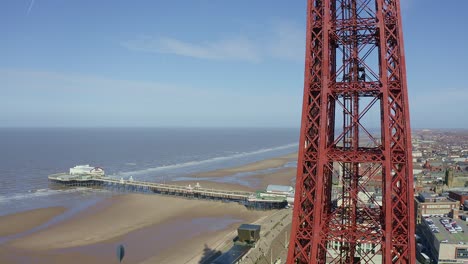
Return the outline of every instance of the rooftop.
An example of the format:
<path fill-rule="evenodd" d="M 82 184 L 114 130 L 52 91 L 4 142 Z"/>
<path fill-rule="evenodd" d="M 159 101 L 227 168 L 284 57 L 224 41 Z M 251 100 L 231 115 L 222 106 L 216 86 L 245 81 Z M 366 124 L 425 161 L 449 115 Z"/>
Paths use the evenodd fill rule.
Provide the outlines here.
<path fill-rule="evenodd" d="M 444 217 L 434 217 L 430 218 L 425 218 L 425 223 L 431 231 L 431 229 L 428 224 L 432 221 L 439 233 L 432 231 L 439 242 L 444 241 L 448 241 L 443 243 L 458 244 L 461 242 L 468 245 L 468 229 L 465 222 L 460 219 L 455 219 Z M 457 233 L 450 233 L 441 222 L 442 219 L 451 220 L 456 221 L 457 225 L 462 228 L 463 231 L 457 231 Z"/>
<path fill-rule="evenodd" d="M 49 179 L 56 180 L 64 182 L 71 181 L 86 181 L 91 180 L 96 176 L 86 174 L 82 174 L 72 175 L 65 173 L 60 173 L 56 174 L 53 174 L 48 176 Z"/>
<path fill-rule="evenodd" d="M 294 190 L 293 187 L 289 186 L 279 185 L 268 185 L 266 191 L 269 192 L 283 192 L 288 193 L 293 191 Z"/>
<path fill-rule="evenodd" d="M 454 202 L 454 200 L 444 196 L 439 196 L 438 194 L 426 192 L 420 192 L 418 196 L 418 200 L 421 202 Z"/>
<path fill-rule="evenodd" d="M 255 230 L 260 230 L 261 228 L 261 226 L 260 225 L 248 224 L 241 224 L 238 229 L 248 230 L 257 231 Z"/>

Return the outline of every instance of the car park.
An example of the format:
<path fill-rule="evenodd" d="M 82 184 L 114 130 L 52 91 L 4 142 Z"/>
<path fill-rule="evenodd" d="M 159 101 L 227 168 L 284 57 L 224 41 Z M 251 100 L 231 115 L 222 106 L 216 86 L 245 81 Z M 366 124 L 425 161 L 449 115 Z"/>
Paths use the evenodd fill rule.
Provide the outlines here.
<path fill-rule="evenodd" d="M 441 221 L 440 219 L 441 223 L 445 225 L 445 224 L 449 224 L 449 220 L 445 219 L 441 219 Z"/>

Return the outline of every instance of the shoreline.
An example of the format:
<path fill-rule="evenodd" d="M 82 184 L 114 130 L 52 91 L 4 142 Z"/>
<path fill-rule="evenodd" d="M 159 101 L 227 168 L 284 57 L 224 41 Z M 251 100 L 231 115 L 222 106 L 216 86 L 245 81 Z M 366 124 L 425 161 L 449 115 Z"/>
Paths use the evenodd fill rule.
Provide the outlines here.
<path fill-rule="evenodd" d="M 104 263 L 115 258 L 115 246 L 119 244 L 125 244 L 128 252 L 127 261 L 133 263 L 145 262 L 170 263 L 178 259 L 184 262 L 193 259 L 198 259 L 198 252 L 203 252 L 204 241 L 209 248 L 215 246 L 216 242 L 241 223 L 254 221 L 259 218 L 269 215 L 271 211 L 257 211 L 249 210 L 238 203 L 227 203 L 199 200 L 190 200 L 164 196 L 140 194 L 127 194 L 110 198 L 92 207 L 78 216 L 32 234 L 16 239 L 5 244 L 0 249 L 0 262 L 14 262 L 17 255 L 28 256 L 27 262 L 42 263 L 58 262 L 77 263 Z M 86 255 L 92 252 L 89 256 L 68 260 L 69 257 Z M 184 254 L 180 252 L 181 247 L 185 249 Z M 149 249 L 143 245 L 152 245 Z"/>
<path fill-rule="evenodd" d="M 277 157 L 258 161 L 240 166 L 228 168 L 221 169 L 205 172 L 198 173 L 191 175 L 194 177 L 220 177 L 227 176 L 232 174 L 241 173 L 252 172 L 270 169 L 275 168 L 281 168 L 289 162 L 297 160 L 298 152 L 293 153 Z"/>
<path fill-rule="evenodd" d="M 194 178 L 191 180 L 187 179 L 182 181 L 171 181 L 170 183 L 175 185 L 186 186 L 191 185 L 192 187 L 199 183 L 201 187 L 205 188 L 216 189 L 227 189 L 235 191 L 243 191 L 254 192 L 258 190 L 265 190 L 269 184 L 280 185 L 285 185 L 295 187 L 295 183 L 294 182 L 297 169 L 292 167 L 290 168 L 283 168 L 273 172 L 269 173 L 263 173 L 255 174 L 251 176 L 247 177 L 243 177 L 242 179 L 237 179 L 238 183 L 229 182 L 229 179 L 223 179 L 223 176 L 217 177 L 213 176 L 212 179 L 205 179 L 207 178 L 200 179 Z M 243 183 L 239 183 L 240 180 Z"/>
<path fill-rule="evenodd" d="M 294 187 L 294 182 L 296 171 L 296 167 L 286 167 L 287 164 L 297 160 L 297 153 L 294 153 L 251 163 L 241 166 L 216 170 L 193 174 L 189 177 L 185 177 L 181 180 L 170 181 L 172 184 L 186 186 L 190 185 L 193 186 L 198 183 L 203 187 L 217 189 L 228 189 L 243 191 L 249 191 L 253 192 L 259 190 L 265 190 L 269 184 L 284 185 L 290 185 Z"/>
<path fill-rule="evenodd" d="M 11 240 L 0 247 L 0 261 L 16 263 L 16 256 L 26 256 L 27 261 L 38 263 L 63 262 L 72 263 L 103 263 L 115 257 L 115 244 L 120 243 L 128 244 L 128 250 L 140 256 L 126 256 L 127 261 L 139 263 L 176 263 L 180 262 L 197 263 L 209 253 L 215 252 L 219 245 L 228 243 L 234 238 L 236 227 L 241 223 L 255 222 L 270 215 L 273 211 L 252 211 L 237 203 L 226 203 L 202 200 L 190 200 L 176 197 L 142 194 L 126 194 L 112 196 L 101 201 L 70 218 L 33 233 Z M 265 189 L 268 184 L 293 185 L 296 169 L 285 165 L 297 159 L 297 152 L 240 166 L 194 174 L 193 180 L 170 182 L 173 184 L 194 186 L 198 182 L 205 188 L 229 189 L 243 191 L 254 191 L 260 188 Z M 51 207 L 39 211 L 54 213 L 53 217 L 64 212 L 66 208 L 59 209 Z M 16 223 L 8 225 L 9 233 L 17 234 L 20 227 Z M 28 217 L 33 228 L 41 222 L 38 217 Z M 167 239 L 169 234 L 163 235 L 168 230 L 173 230 L 173 237 L 170 243 Z M 0 216 L 0 224 L 7 219 L 13 215 Z M 26 211 L 13 216 L 21 217 L 32 213 Z M 240 175 L 235 181 L 229 182 L 229 177 Z M 188 229 L 174 228 L 176 225 L 192 227 Z M 152 249 L 142 249 L 148 245 L 152 245 Z M 153 240 L 159 237 L 162 241 Z"/>

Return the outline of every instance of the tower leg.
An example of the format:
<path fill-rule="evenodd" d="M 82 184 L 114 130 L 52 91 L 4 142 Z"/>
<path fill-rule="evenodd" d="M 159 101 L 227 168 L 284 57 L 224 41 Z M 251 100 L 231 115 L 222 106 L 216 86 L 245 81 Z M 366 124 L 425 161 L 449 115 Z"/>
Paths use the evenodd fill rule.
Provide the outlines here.
<path fill-rule="evenodd" d="M 296 185 L 296 192 L 291 235 L 289 244 L 288 263 L 415 263 L 413 185 L 410 130 L 405 61 L 399 0 L 308 0 L 307 11 L 307 20 L 304 92 Z"/>

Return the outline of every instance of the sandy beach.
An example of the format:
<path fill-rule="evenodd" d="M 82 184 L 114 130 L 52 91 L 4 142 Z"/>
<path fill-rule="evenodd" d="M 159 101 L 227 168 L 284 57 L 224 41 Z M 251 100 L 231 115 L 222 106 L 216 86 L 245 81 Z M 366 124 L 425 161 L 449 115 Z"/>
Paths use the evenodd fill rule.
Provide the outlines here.
<path fill-rule="evenodd" d="M 288 155 L 256 162 L 242 166 L 217 170 L 200 173 L 192 175 L 193 180 L 176 181 L 170 182 L 173 184 L 187 186 L 189 185 L 194 186 L 198 183 L 205 188 L 222 189 L 226 189 L 244 191 L 248 191 L 265 190 L 269 184 L 284 185 L 289 185 L 294 186 L 294 182 L 297 168 L 293 167 L 283 167 L 288 163 L 297 161 L 297 153 L 293 153 Z M 244 173 L 252 173 L 252 175 L 236 177 L 235 176 Z M 270 169 L 276 169 L 271 172 L 263 172 Z"/>
<path fill-rule="evenodd" d="M 75 216 L 41 230 L 15 239 L 1 245 L 0 250 L 0 263 L 111 263 L 116 262 L 115 251 L 117 245 L 122 244 L 126 247 L 125 263 L 196 263 L 217 252 L 219 246 L 230 242 L 235 236 L 236 228 L 242 223 L 252 223 L 268 217 L 274 211 L 257 211 L 249 210 L 240 204 L 198 200 L 191 200 L 167 196 L 140 194 L 123 194 L 104 199 Z M 255 182 L 265 189 L 268 184 L 277 184 L 292 185 L 296 169 L 291 167 L 282 167 L 296 158 L 296 153 L 286 156 L 257 162 L 239 167 L 207 172 L 196 176 L 212 179 L 199 182 L 203 187 L 247 191 L 254 190 L 248 185 Z M 53 207 L 24 212 L 0 217 L 0 237 L 23 232 L 40 225 L 57 215 L 62 213 L 67 209 L 59 207 Z M 227 182 L 213 182 L 236 173 L 260 171 L 245 178 L 246 184 L 235 184 Z M 175 182 L 182 185 L 197 184 L 191 181 Z M 262 173 L 261 170 L 275 168 L 272 173 Z"/>
<path fill-rule="evenodd" d="M 62 207 L 51 207 L 47 208 L 42 208 L 13 214 L 0 217 L 0 237 L 24 232 L 42 224 L 48 221 L 54 217 L 65 212 L 66 208 Z"/>
<path fill-rule="evenodd" d="M 288 162 L 297 160 L 297 153 L 292 153 L 294 154 L 290 154 L 283 156 L 274 158 L 260 161 L 237 167 L 223 169 L 212 171 L 195 174 L 194 176 L 199 177 L 219 177 L 226 176 L 232 174 L 245 172 L 249 172 L 268 169 L 272 168 L 276 168 L 284 166 Z"/>
<path fill-rule="evenodd" d="M 147 257 L 158 263 L 170 263 L 176 258 L 184 259 L 182 264 L 192 259 L 197 260 L 198 252 L 203 252 L 204 247 L 215 246 L 217 241 L 228 233 L 241 223 L 254 221 L 271 213 L 249 210 L 243 206 L 236 203 L 227 203 L 197 200 L 191 200 L 155 195 L 129 194 L 114 197 L 103 201 L 90 208 L 78 216 L 46 229 L 12 241 L 3 246 L 0 250 L 0 262 L 16 262 L 18 255 L 29 256 L 28 260 L 33 260 L 37 263 L 59 263 L 67 258 L 67 263 L 74 263 L 74 256 L 80 256 L 87 251 L 92 251 L 93 247 L 98 248 L 109 249 L 91 256 L 85 256 L 78 258 L 76 263 L 80 263 L 84 260 L 88 263 L 102 263 L 101 261 L 115 258 L 115 246 L 121 243 L 127 244 L 128 248 L 134 248 L 134 254 L 129 254 L 127 258 L 130 263 L 145 261 Z M 160 236 L 159 246 L 155 245 L 151 252 L 145 252 L 132 244 L 130 235 L 134 232 L 143 229 L 154 237 Z M 226 223 L 216 228 L 205 226 L 199 221 L 209 221 L 215 222 L 220 221 Z M 146 240 L 153 240 L 144 234 L 139 234 L 139 239 L 143 245 Z M 160 235 L 173 228 L 172 239 Z M 193 225 L 200 230 L 191 230 L 190 225 L 198 220 L 199 224 Z M 17 223 L 10 223 L 10 228 L 15 228 Z M 173 251 L 176 247 L 185 249 Z M 83 247 L 88 246 L 88 250 Z"/>

